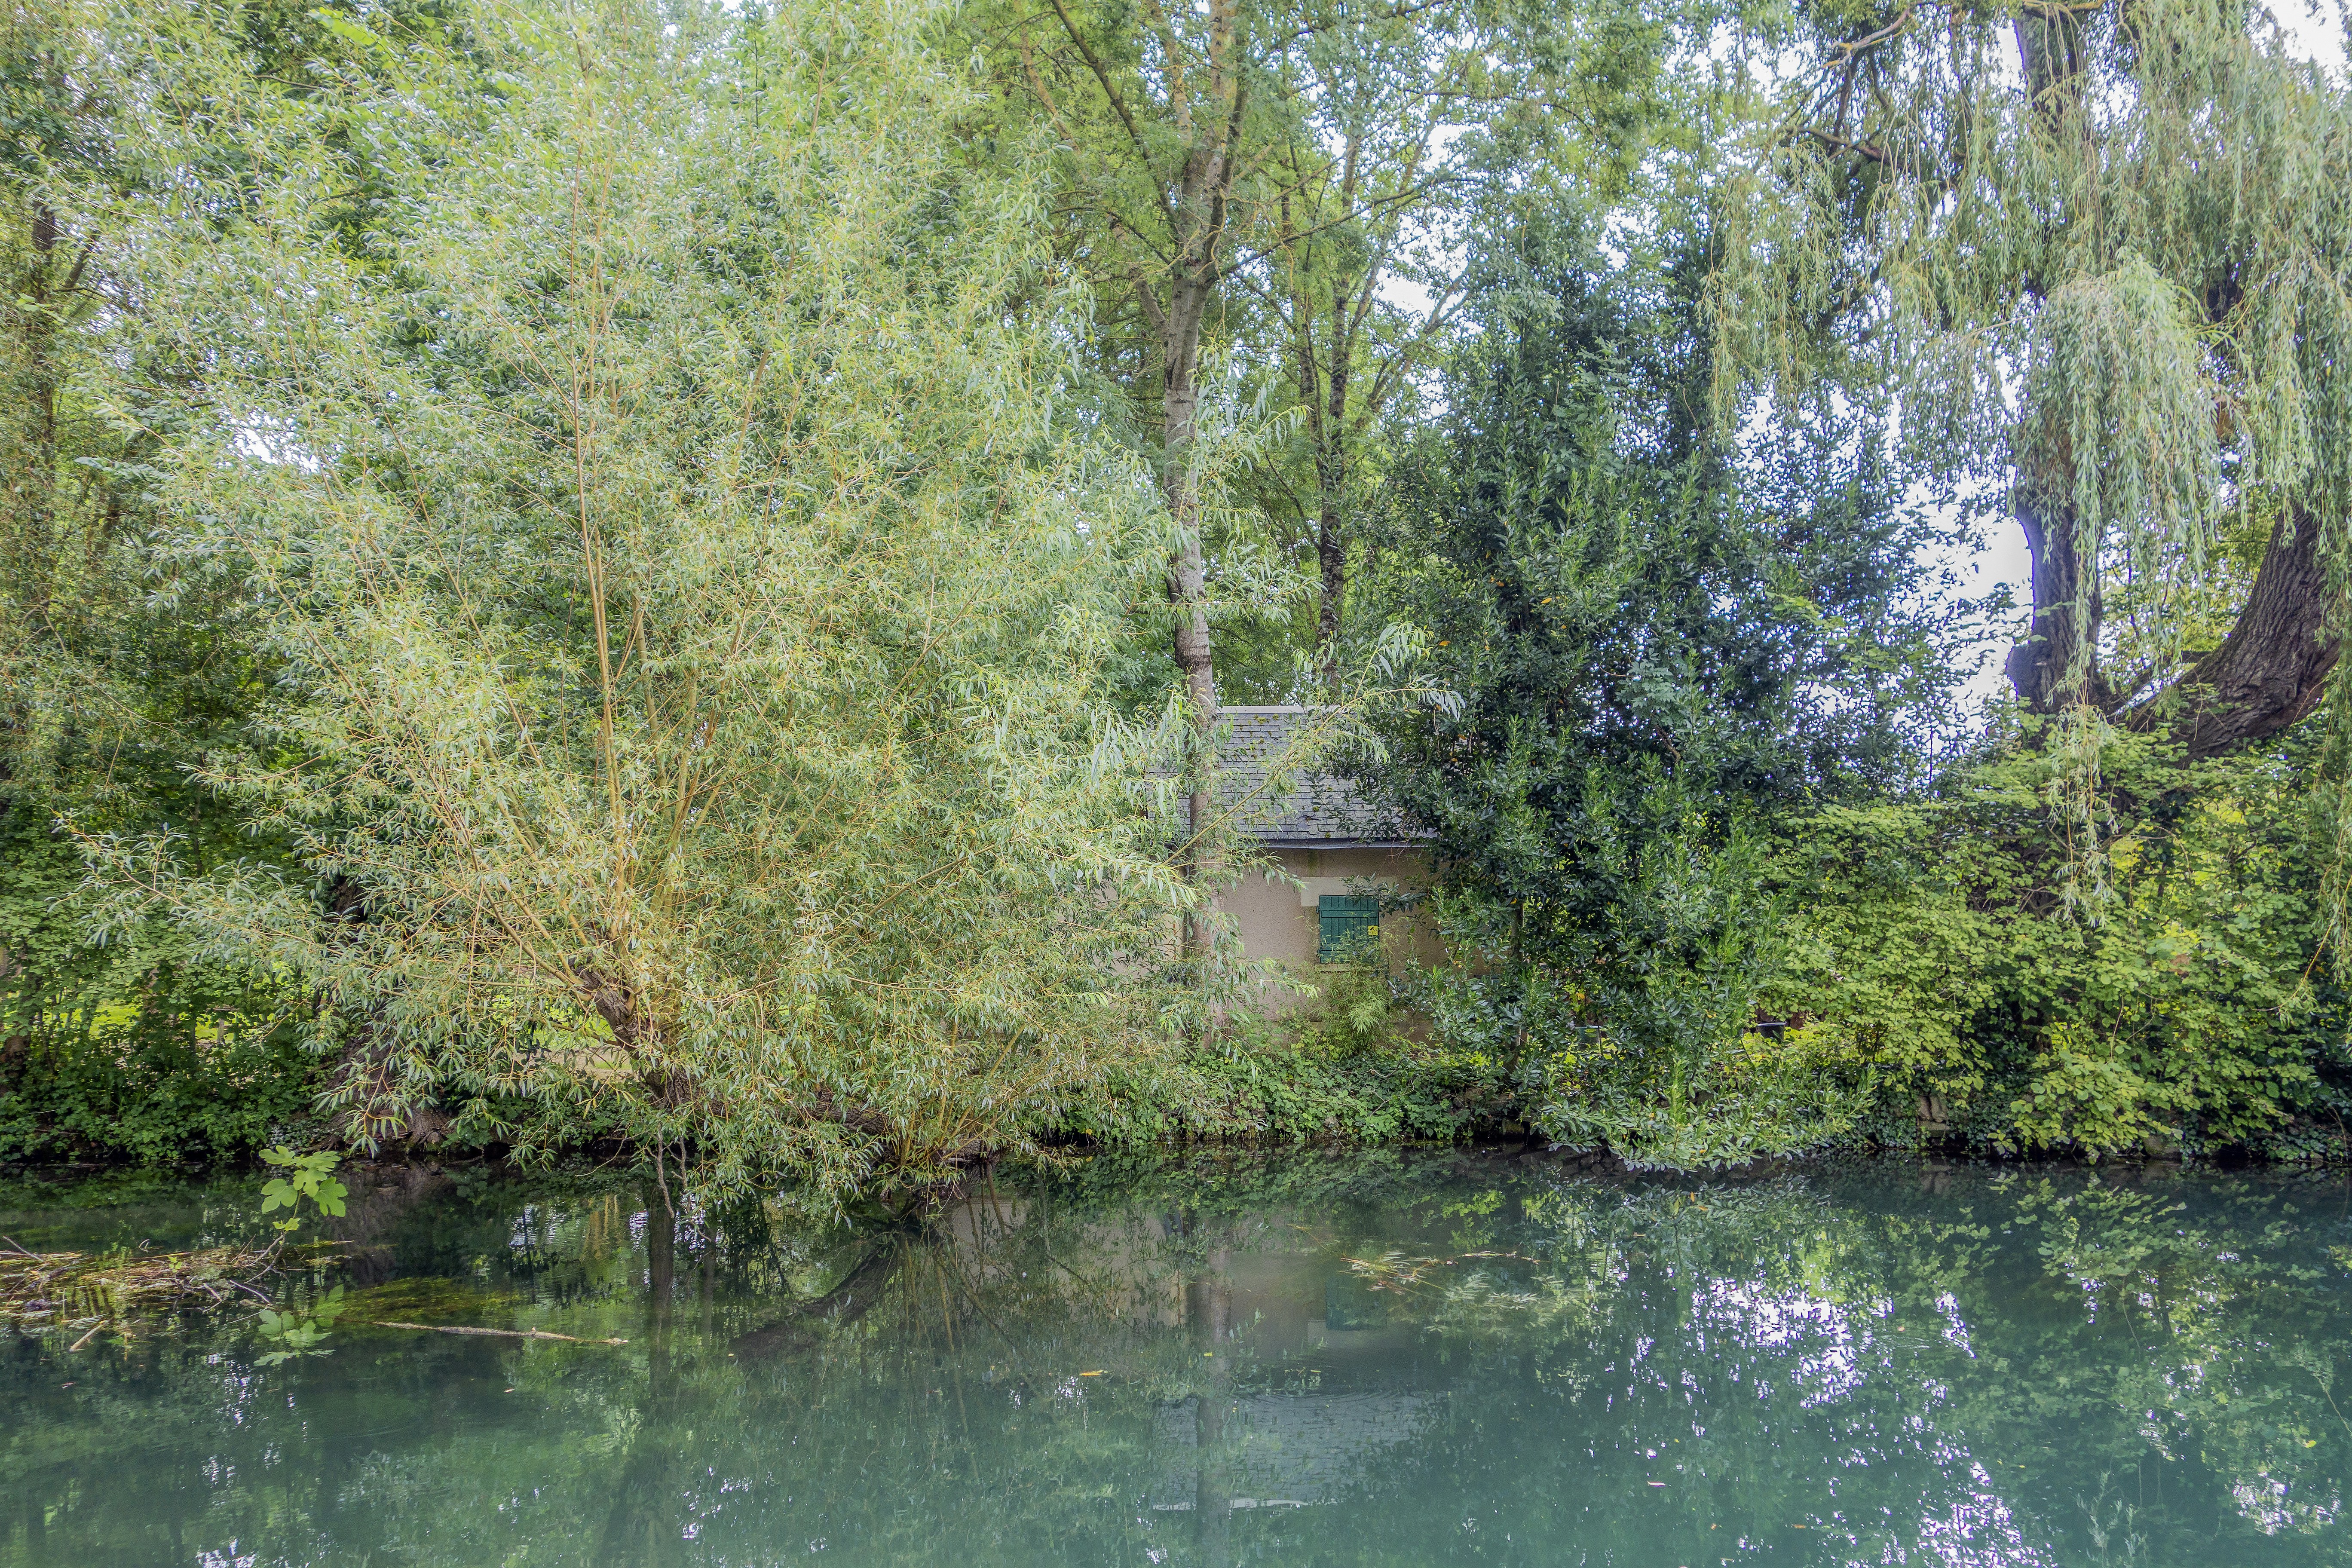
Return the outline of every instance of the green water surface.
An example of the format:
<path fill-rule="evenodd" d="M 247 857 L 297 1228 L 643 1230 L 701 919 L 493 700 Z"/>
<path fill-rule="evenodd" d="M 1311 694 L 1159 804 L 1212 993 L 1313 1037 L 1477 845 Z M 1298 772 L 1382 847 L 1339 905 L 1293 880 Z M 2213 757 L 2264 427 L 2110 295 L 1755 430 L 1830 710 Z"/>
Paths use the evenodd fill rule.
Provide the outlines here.
<path fill-rule="evenodd" d="M 248 1311 L 189 1316 L 131 1338 L 0 1332 L 0 1563 L 116 1565 L 681 1563 L 1144 1564 L 2176 1564 L 2219 1568 L 2352 1563 L 2352 1226 L 2344 1175 L 1979 1167 L 1894 1159 L 1701 1179 L 1603 1174 L 1530 1153 L 1394 1153 L 1088 1161 L 1055 1173 L 997 1173 L 924 1220 L 816 1230 L 763 1205 L 668 1214 L 652 1185 L 619 1173 L 520 1178 L 415 1166 L 358 1174 L 338 1268 L 278 1284 L 281 1300 L 342 1284 L 351 1307 L 319 1351 L 272 1365 Z M 35 1249 L 215 1243 L 258 1235 L 256 1179 L 188 1186 L 112 1179 L 0 1184 L 0 1233 Z M 621 1345 L 461 1336 L 369 1325 L 389 1321 L 541 1330 Z"/>

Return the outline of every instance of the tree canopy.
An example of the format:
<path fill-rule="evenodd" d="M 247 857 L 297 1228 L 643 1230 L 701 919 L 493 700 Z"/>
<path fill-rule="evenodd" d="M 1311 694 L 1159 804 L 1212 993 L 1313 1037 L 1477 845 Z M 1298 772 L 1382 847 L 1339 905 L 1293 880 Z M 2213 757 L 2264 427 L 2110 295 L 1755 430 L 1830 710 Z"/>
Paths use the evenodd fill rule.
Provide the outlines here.
<path fill-rule="evenodd" d="M 277 1130 L 373 1146 L 451 1138 L 538 1154 L 608 1139 L 719 1189 L 795 1180 L 820 1207 L 1107 1127 L 1521 1127 L 1676 1164 L 1854 1140 L 2032 1148 L 2309 1147 L 2345 1099 L 2344 928 L 2352 873 L 2352 689 L 2338 662 L 2352 544 L 2345 359 L 2352 158 L 2344 75 L 2290 56 L 2265 12 L 2202 4 L 1364 6 L 1326 0 L 709 5 L 487 0 L 143 5 L 78 0 L 7 11 L 0 290 L 0 1152 L 236 1151 Z M 1295 1016 L 1252 1017 L 1229 907 L 1245 878 L 1281 878 L 1219 805 L 1224 702 L 1314 705 L 1368 808 L 1427 852 L 1432 884 L 1391 910 L 1447 940 L 1396 970 L 1293 973 Z M 1988 520 L 2025 538 L 2033 563 L 2020 621 L 1959 597 L 1952 555 Z M 2009 638 L 2013 700 L 1965 712 L 1955 695 L 1970 639 Z"/>

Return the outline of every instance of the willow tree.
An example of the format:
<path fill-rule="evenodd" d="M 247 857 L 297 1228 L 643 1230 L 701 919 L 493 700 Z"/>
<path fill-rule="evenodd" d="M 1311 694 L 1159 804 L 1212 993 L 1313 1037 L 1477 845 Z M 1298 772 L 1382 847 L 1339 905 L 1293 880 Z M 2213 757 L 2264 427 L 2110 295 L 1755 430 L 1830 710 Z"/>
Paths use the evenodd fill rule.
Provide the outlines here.
<path fill-rule="evenodd" d="M 2292 1118 L 2332 1118 L 2340 1091 L 2341 991 L 2315 982 L 2314 950 L 2341 943 L 2349 812 L 2342 785 L 2352 694 L 2339 659 L 2352 542 L 2352 107 L 2339 80 L 2289 54 L 2263 12 L 2191 0 L 1979 6 L 1814 6 L 1797 68 L 1736 102 L 1716 200 L 1727 221 L 1713 282 L 1724 405 L 1765 384 L 1790 399 L 1857 389 L 1896 396 L 1911 461 L 2012 517 L 2032 551 L 2031 622 L 2007 660 L 2028 744 L 1906 825 L 1907 806 L 1850 828 L 1817 821 L 1822 859 L 1853 866 L 1895 845 L 1857 898 L 1832 874 L 1804 919 L 1824 954 L 1781 997 L 1853 1040 L 1857 1058 L 1933 1121 L 1998 1141 L 2091 1148 L 2296 1135 Z M 2313 798 L 2336 815 L 2336 845 L 2300 850 Z M 1841 995 L 1849 975 L 1909 971 L 1857 1006 Z M 1958 852 L 1913 836 L 1948 809 Z M 2332 768 L 2314 730 L 2289 731 L 2316 711 L 2334 733 Z M 1986 941 L 1946 942 L 1981 919 Z"/>
<path fill-rule="evenodd" d="M 1101 698 L 1149 484 L 1056 417 L 1068 321 L 1039 290 L 1037 184 L 953 168 L 943 135 L 969 89 L 928 46 L 939 16 L 926 7 L 790 5 L 765 20 L 620 0 L 596 6 L 483 5 L 464 16 L 457 48 L 342 22 L 389 65 L 359 118 L 400 219 L 362 248 L 319 244 L 346 173 L 301 103 L 257 95 L 215 38 L 166 17 L 134 41 L 206 85 L 266 182 L 236 224 L 189 234 L 168 206 L 132 209 L 151 333 L 202 342 L 215 372 L 176 406 L 159 474 L 175 559 L 242 578 L 281 677 L 268 743 L 214 758 L 205 780 L 290 846 L 311 882 L 228 866 L 197 876 L 133 842 L 100 843 L 111 879 L 233 952 L 302 974 L 329 1003 L 321 1027 L 348 1063 L 334 1106 L 363 1139 L 434 1101 L 526 1142 L 610 1127 L 656 1151 L 687 1143 L 713 1184 L 796 1173 L 834 1197 L 888 1169 L 913 1182 L 1010 1142 L 1113 1052 L 1129 1060 L 1158 1037 L 1147 992 L 1154 935 L 1186 898 L 1158 861 L 1162 835 Z"/>
<path fill-rule="evenodd" d="M 2222 0 L 1983 5 L 1917 0 L 1899 5 L 1822 4 L 1804 12 L 1807 65 L 1773 84 L 1741 83 L 1743 135 L 1729 138 L 1717 315 L 1727 365 L 1762 372 L 1784 392 L 1858 375 L 1898 393 L 1914 456 L 1948 480 L 2004 498 L 2032 553 L 2032 620 L 2006 670 L 2027 710 L 2171 735 L 2191 758 L 2226 752 L 2276 734 L 2321 705 L 2336 668 L 2352 544 L 2352 109 L 2339 82 L 2287 52 L 2266 12 Z M 2352 694 L 2336 676 L 2332 709 L 2352 723 Z"/>

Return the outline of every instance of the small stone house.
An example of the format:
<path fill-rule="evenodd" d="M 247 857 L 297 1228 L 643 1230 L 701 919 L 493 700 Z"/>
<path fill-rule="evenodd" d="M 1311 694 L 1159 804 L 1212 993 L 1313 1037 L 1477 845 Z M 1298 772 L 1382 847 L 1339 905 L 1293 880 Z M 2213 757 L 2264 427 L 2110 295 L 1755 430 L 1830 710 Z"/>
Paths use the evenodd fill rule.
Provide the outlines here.
<path fill-rule="evenodd" d="M 1277 961 L 1307 976 L 1362 946 L 1351 940 L 1369 930 L 1378 931 L 1391 963 L 1410 954 L 1434 958 L 1435 938 L 1418 921 L 1392 911 L 1382 930 L 1380 891 L 1403 892 L 1426 884 L 1429 868 L 1426 847 L 1398 826 L 1380 823 L 1349 782 L 1297 763 L 1312 753 L 1317 710 L 1293 706 L 1226 708 L 1222 714 L 1226 734 L 1219 748 L 1216 800 L 1242 836 L 1252 840 L 1295 883 L 1253 870 L 1218 898 L 1218 906 L 1234 919 L 1246 958 Z M 1278 995 L 1266 998 L 1269 1010 L 1283 1011 L 1290 999 Z"/>

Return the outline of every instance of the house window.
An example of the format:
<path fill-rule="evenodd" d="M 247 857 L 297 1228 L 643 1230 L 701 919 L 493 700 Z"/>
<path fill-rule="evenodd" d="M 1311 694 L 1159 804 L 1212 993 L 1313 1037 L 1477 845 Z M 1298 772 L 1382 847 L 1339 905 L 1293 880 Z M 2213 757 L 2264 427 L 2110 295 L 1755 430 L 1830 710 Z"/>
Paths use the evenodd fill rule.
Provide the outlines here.
<path fill-rule="evenodd" d="M 1318 962 L 1323 963 L 1359 961 L 1370 956 L 1364 950 L 1369 944 L 1363 940 L 1368 932 L 1377 938 L 1380 903 L 1376 897 L 1323 895 L 1318 900 Z"/>

